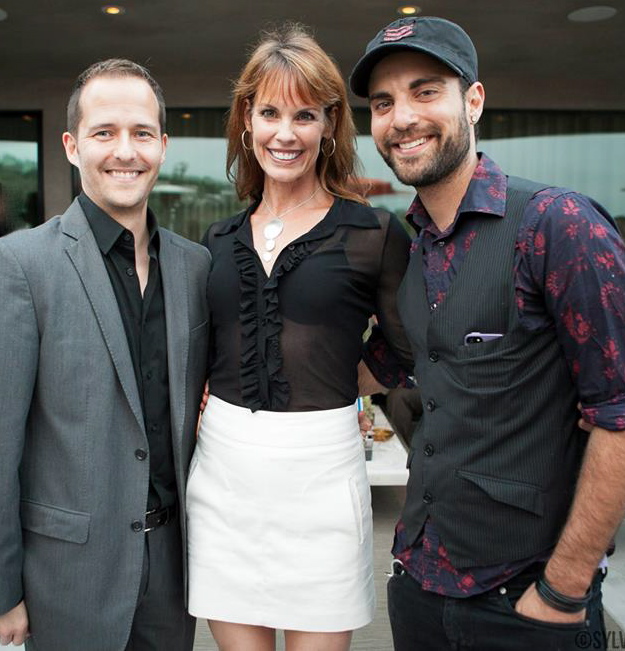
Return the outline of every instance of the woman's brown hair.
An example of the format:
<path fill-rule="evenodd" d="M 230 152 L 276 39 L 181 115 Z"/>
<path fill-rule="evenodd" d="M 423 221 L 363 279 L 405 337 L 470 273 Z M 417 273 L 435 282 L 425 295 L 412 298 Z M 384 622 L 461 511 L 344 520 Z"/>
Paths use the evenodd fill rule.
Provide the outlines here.
<path fill-rule="evenodd" d="M 244 147 L 245 116 L 259 94 L 266 98 L 269 94 L 281 93 L 286 97 L 298 97 L 304 101 L 324 106 L 327 120 L 334 124 L 334 147 L 331 140 L 323 139 L 316 167 L 322 188 L 331 194 L 362 203 L 367 202 L 358 190 L 355 174 L 359 165 L 355 152 L 355 128 L 347 97 L 346 87 L 337 65 L 322 49 L 304 27 L 298 24 L 287 24 L 281 28 L 264 33 L 234 85 L 232 102 L 227 123 L 228 150 L 227 155 L 227 177 L 234 182 L 240 198 L 260 199 L 263 191 L 264 173 L 252 152 Z M 245 147 L 249 147 L 250 138 L 246 135 Z"/>

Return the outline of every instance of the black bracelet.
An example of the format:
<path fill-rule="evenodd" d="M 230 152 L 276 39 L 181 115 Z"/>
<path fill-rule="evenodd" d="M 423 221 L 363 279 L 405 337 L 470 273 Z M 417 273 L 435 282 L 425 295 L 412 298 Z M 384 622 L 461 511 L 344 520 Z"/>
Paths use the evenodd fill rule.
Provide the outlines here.
<path fill-rule="evenodd" d="M 553 608 L 561 612 L 570 613 L 578 613 L 586 608 L 592 596 L 592 585 L 588 590 L 584 596 L 580 598 L 567 596 L 554 589 L 549 583 L 543 574 L 536 582 L 536 589 L 538 594 L 544 602 Z"/>

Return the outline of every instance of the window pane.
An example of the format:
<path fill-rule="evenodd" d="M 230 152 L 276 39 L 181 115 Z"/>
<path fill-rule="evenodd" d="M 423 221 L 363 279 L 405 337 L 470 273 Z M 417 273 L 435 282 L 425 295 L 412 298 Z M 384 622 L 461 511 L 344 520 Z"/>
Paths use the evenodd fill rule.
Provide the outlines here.
<path fill-rule="evenodd" d="M 365 186 L 369 186 L 367 197 L 372 206 L 383 208 L 396 214 L 402 223 L 408 228 L 407 224 L 403 218 L 415 195 L 414 189 L 401 183 L 384 161 L 378 152 L 371 136 L 367 135 L 359 135 L 357 139 L 357 152 L 364 168 Z"/>
<path fill-rule="evenodd" d="M 616 219 L 621 229 L 625 229 L 625 180 L 622 173 L 625 168 L 625 112 L 521 111 L 487 111 L 480 120 L 478 150 L 488 153 L 506 173 L 576 190 L 592 197 L 604 206 Z M 402 217 L 414 196 L 414 190 L 398 181 L 379 155 L 370 135 L 361 135 L 358 139 L 358 150 L 367 176 L 372 182 L 373 192 L 369 199 L 373 205 L 385 207 Z M 356 120 L 360 133 L 368 134 L 370 128 L 368 110 L 356 109 Z"/>
<path fill-rule="evenodd" d="M 597 200 L 615 217 L 625 216 L 625 182 L 622 171 L 625 167 L 625 113 L 540 111 L 532 112 L 508 111 L 489 112 L 478 147 L 495 160 L 507 173 L 579 191 Z"/>
<path fill-rule="evenodd" d="M 481 134 L 478 149 L 486 152 L 508 173 L 574 189 L 589 195 L 604 205 L 621 223 L 625 224 L 625 184 L 621 172 L 625 167 L 625 112 L 533 111 L 501 111 L 489 110 L 483 115 L 479 126 Z M 193 240 L 200 239 L 210 223 L 236 213 L 247 204 L 238 200 L 232 184 L 226 178 L 226 141 L 224 135 L 226 109 L 174 109 L 167 112 L 169 140 L 166 159 L 150 202 L 161 224 Z M 373 205 L 388 208 L 402 219 L 414 196 L 414 189 L 400 183 L 378 154 L 369 132 L 369 109 L 358 108 L 353 112 L 360 135 L 357 139 L 358 153 L 371 188 L 369 199 Z"/>
<path fill-rule="evenodd" d="M 0 112 L 0 235 L 22 228 L 28 228 L 41 223 L 43 215 L 41 186 L 40 149 L 41 115 L 37 112 Z"/>
<path fill-rule="evenodd" d="M 167 128 L 169 136 L 166 158 L 150 199 L 150 206 L 155 212 L 160 224 L 190 239 L 198 241 L 212 222 L 238 213 L 246 203 L 239 201 L 233 186 L 226 178 L 226 140 L 223 134 L 223 123 L 225 111 L 220 109 L 198 109 L 188 110 L 176 109 L 167 111 Z"/>

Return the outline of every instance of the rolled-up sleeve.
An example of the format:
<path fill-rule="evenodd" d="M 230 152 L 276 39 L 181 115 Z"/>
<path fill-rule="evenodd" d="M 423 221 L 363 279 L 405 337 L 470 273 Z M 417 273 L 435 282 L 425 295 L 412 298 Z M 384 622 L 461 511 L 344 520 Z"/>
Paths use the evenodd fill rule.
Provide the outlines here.
<path fill-rule="evenodd" d="M 604 209 L 586 196 L 577 193 L 550 188 L 537 194 L 528 205 L 526 215 L 530 215 L 520 234 L 516 290 L 521 319 L 529 330 L 554 328 L 579 394 L 584 420 L 610 431 L 625 431 L 625 244 Z"/>

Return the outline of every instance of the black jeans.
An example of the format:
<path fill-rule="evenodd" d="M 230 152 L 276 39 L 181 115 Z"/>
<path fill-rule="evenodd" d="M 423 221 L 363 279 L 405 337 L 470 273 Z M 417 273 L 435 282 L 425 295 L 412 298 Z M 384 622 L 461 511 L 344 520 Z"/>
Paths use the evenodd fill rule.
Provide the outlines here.
<path fill-rule="evenodd" d="M 538 578 L 543 567 L 534 565 L 506 583 L 483 594 L 466 598 L 445 597 L 422 589 L 420 584 L 407 573 L 395 574 L 388 581 L 388 606 L 395 651 L 579 651 L 585 649 L 605 650 L 605 630 L 601 597 L 601 583 L 603 576 L 598 574 L 593 583 L 594 595 L 587 609 L 586 621 L 576 624 L 554 624 L 537 621 L 520 615 L 514 610 L 514 605 L 528 586 Z"/>

